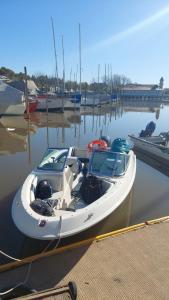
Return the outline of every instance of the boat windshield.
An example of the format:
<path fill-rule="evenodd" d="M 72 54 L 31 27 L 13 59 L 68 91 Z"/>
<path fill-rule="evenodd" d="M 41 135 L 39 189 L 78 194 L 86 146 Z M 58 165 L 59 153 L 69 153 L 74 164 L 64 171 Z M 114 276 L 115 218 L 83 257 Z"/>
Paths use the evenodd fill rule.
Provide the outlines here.
<path fill-rule="evenodd" d="M 49 148 L 45 153 L 43 157 L 41 162 L 37 168 L 38 170 L 42 170 L 53 171 L 62 172 L 65 166 L 66 161 L 68 153 L 68 149 L 63 149 Z"/>
<path fill-rule="evenodd" d="M 129 155 L 121 153 L 106 151 L 94 151 L 92 155 L 92 156 L 89 168 L 89 172 L 98 176 L 107 177 L 120 176 L 124 174 L 125 173 L 129 157 Z"/>

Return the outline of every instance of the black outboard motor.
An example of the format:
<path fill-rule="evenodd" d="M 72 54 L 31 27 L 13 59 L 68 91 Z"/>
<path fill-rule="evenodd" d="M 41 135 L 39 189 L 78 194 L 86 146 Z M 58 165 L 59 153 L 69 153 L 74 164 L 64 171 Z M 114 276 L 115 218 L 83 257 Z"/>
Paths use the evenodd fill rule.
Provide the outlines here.
<path fill-rule="evenodd" d="M 35 197 L 44 200 L 42 199 L 47 199 L 51 197 L 52 195 L 52 188 L 50 184 L 47 180 L 43 180 L 41 181 L 37 184 L 36 193 Z"/>
<path fill-rule="evenodd" d="M 108 147 L 111 147 L 111 142 L 112 144 L 110 137 L 108 136 L 101 136 L 100 139 L 105 141 L 106 142 Z"/>
<path fill-rule="evenodd" d="M 101 195 L 101 184 L 97 177 L 93 176 L 94 175 L 90 175 L 88 176 L 83 178 L 83 181 L 80 190 L 81 195 L 84 201 L 88 204 L 90 204 L 97 200 Z"/>
<path fill-rule="evenodd" d="M 148 123 L 145 130 L 142 130 L 139 136 L 140 137 L 147 137 L 152 136 L 153 132 L 155 131 L 156 125 L 152 120 L 150 123 Z"/>

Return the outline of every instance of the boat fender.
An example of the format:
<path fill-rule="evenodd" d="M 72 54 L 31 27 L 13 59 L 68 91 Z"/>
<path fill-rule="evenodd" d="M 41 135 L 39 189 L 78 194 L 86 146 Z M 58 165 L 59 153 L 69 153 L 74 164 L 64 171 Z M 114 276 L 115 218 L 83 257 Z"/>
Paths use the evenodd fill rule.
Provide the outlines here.
<path fill-rule="evenodd" d="M 102 150 L 106 150 L 108 146 L 106 141 L 102 140 L 94 140 L 90 142 L 87 147 L 89 151 L 93 151 L 95 149 Z"/>

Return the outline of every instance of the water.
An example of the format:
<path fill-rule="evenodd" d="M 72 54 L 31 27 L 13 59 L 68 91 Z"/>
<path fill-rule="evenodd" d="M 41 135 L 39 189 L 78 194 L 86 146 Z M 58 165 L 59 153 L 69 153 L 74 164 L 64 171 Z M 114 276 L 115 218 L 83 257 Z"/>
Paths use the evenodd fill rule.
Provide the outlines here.
<path fill-rule="evenodd" d="M 46 113 L 33 113 L 29 121 L 21 117 L 2 117 L 0 121 L 0 226 L 1 233 L 0 240 L 0 249 L 18 257 L 35 253 L 45 247 L 46 243 L 27 238 L 17 230 L 12 221 L 11 214 L 11 207 L 13 198 L 17 189 L 22 183 L 30 172 L 40 161 L 44 152 L 48 146 L 56 146 L 61 147 L 75 145 L 85 148 L 88 142 L 99 137 L 101 131 L 103 135 L 107 135 L 112 138 L 123 137 L 127 138 L 128 134 L 137 134 L 145 127 L 148 122 L 152 121 L 156 121 L 156 128 L 155 135 L 163 131 L 168 131 L 167 123 L 169 111 L 169 107 L 158 103 L 142 104 L 132 102 L 114 106 L 112 107 L 108 106 L 103 108 L 83 108 L 82 112 L 70 111 L 63 113 L 51 113 L 47 115 Z M 107 220 L 98 227 L 89 230 L 82 235 L 68 239 L 67 243 L 94 235 L 95 233 L 99 234 L 155 218 L 169 215 L 169 192 L 168 177 L 159 172 L 141 161 L 137 160 L 137 169 L 136 178 L 133 189 L 127 199 L 114 215 L 110 216 Z"/>

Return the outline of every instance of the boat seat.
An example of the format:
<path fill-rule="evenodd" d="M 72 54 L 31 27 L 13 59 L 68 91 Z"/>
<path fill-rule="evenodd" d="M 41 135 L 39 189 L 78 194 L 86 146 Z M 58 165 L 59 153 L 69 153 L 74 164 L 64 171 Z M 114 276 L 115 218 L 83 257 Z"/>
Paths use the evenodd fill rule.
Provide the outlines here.
<path fill-rule="evenodd" d="M 57 199 L 57 204 L 54 209 L 57 210 L 61 208 L 62 199 L 63 195 L 63 191 L 59 191 L 61 192 L 56 192 L 52 194 L 52 196 L 48 199 L 51 200 L 56 201 Z"/>
<path fill-rule="evenodd" d="M 77 175 L 79 172 L 79 162 L 78 157 L 68 157 L 67 160 L 66 164 L 69 166 L 74 175 Z"/>

